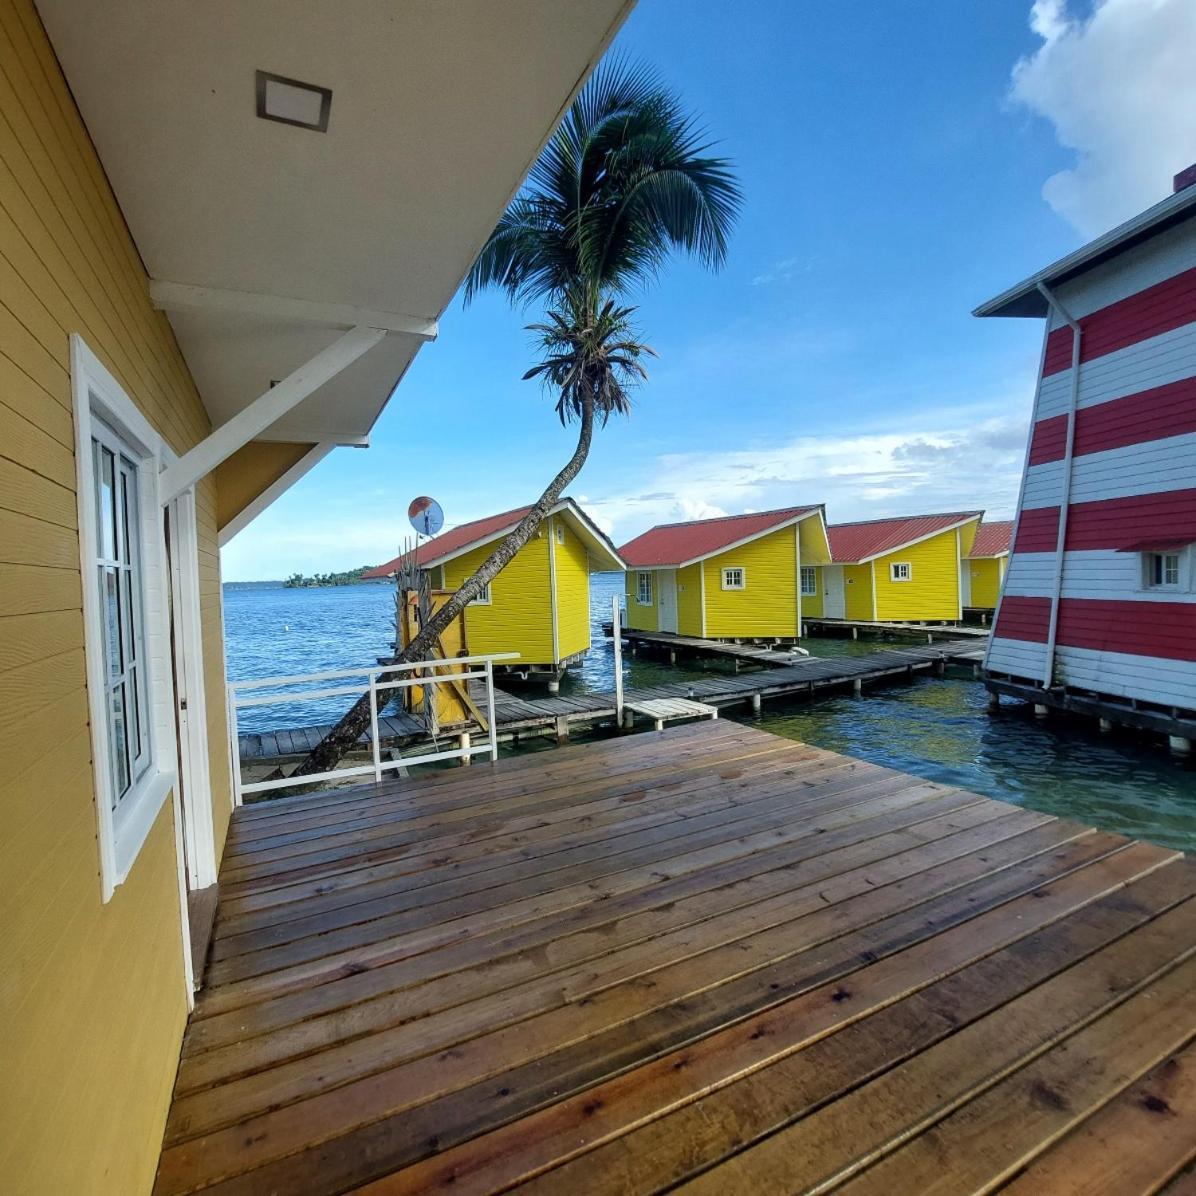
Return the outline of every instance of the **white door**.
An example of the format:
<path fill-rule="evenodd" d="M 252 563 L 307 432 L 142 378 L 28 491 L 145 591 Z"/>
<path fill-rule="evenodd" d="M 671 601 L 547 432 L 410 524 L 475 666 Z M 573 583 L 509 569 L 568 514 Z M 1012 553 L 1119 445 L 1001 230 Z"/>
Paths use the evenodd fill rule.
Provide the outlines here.
<path fill-rule="evenodd" d="M 824 587 L 824 617 L 845 619 L 845 594 L 843 569 L 841 565 L 825 566 L 822 571 Z"/>
<path fill-rule="evenodd" d="M 971 607 L 972 563 L 965 559 L 960 562 L 961 602 L 961 607 Z"/>
<path fill-rule="evenodd" d="M 678 627 L 676 574 L 674 570 L 662 570 L 657 573 L 659 591 L 658 602 L 658 629 L 663 632 L 677 633 Z"/>
<path fill-rule="evenodd" d="M 193 491 L 188 491 L 167 505 L 165 522 L 169 568 L 172 661 L 175 681 L 175 709 L 186 878 L 189 892 L 205 889 L 216 882 L 216 868 L 204 686 L 195 505 Z"/>

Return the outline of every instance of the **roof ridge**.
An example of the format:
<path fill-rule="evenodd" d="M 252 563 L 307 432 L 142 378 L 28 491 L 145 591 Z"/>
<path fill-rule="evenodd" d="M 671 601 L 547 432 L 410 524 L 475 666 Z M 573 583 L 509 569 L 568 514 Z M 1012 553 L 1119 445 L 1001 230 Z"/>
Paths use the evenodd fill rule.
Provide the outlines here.
<path fill-rule="evenodd" d="M 887 516 L 870 519 L 828 524 L 828 530 L 836 528 L 864 526 L 887 522 L 894 522 L 936 518 L 965 518 L 973 516 L 983 517 L 983 510 L 963 510 L 959 511 L 933 512 L 920 514 Z"/>
<path fill-rule="evenodd" d="M 745 512 L 736 514 L 708 517 L 696 519 L 686 519 L 665 523 L 655 524 L 639 535 L 643 535 L 658 529 L 728 521 L 732 520 L 772 515 L 777 515 L 799 511 L 819 509 L 824 504 L 808 503 L 766 510 Z"/>

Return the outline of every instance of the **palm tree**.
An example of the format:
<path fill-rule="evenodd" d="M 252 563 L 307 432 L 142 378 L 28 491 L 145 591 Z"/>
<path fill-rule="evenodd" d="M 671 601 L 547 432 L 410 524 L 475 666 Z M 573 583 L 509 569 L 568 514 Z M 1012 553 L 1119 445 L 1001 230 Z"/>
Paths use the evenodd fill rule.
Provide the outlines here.
<path fill-rule="evenodd" d="M 547 322 L 530 325 L 545 355 L 523 378 L 539 378 L 558 395 L 556 410 L 562 423 L 579 422 L 575 452 L 517 526 L 435 614 L 396 659 L 401 662 L 428 659 L 439 637 L 530 539 L 587 459 L 596 416 L 603 425 L 611 415 L 630 412 L 629 389 L 647 377 L 641 358 L 654 352 L 635 338 L 632 307 L 616 305 L 616 298 L 655 279 L 672 249 L 685 251 L 713 270 L 722 267 L 742 195 L 727 160 L 708 156 L 709 145 L 679 100 L 652 72 L 617 59 L 599 68 L 575 100 L 476 260 L 465 282 L 466 302 L 484 288 L 500 288 L 516 303 L 544 302 Z M 365 693 L 292 775 L 296 777 L 331 770 L 370 724 L 369 695 Z"/>

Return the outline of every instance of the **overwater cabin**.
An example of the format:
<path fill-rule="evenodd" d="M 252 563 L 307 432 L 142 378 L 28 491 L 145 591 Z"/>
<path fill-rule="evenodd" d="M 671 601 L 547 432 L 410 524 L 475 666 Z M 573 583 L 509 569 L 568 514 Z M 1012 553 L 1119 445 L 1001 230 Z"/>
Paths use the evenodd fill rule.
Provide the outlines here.
<path fill-rule="evenodd" d="M 1049 705 L 1085 710 L 1106 719 L 1169 733 L 1185 751 L 1196 725 L 1196 353 L 1196 167 L 1176 177 L 1176 191 L 1160 203 L 982 305 L 976 315 L 1041 319 L 1044 338 L 1031 433 L 1008 571 L 986 663 L 990 689 Z"/>
<path fill-rule="evenodd" d="M 628 11 L 623 0 L 427 3 L 184 4 L 170 0 L 0 0 L 0 616 L 3 977 L 0 993 L 0 1187 L 11 1193 L 148 1193 L 154 1185 L 184 1030 L 203 966 L 233 808 L 218 548 L 336 445 L 366 446 L 377 418 L 558 119 Z"/>
<path fill-rule="evenodd" d="M 619 553 L 626 562 L 626 625 L 635 630 L 668 632 L 711 639 L 762 639 L 783 641 L 800 639 L 804 615 L 817 615 L 816 568 L 831 561 L 823 506 L 812 505 L 656 526 L 620 547 Z"/>
<path fill-rule="evenodd" d="M 566 667 L 579 661 L 591 647 L 590 573 L 624 570 L 624 562 L 611 543 L 575 501 L 565 497 L 552 508 L 539 530 L 465 612 L 466 643 L 470 654 L 519 653 L 519 660 L 500 667 L 501 671 L 544 680 L 554 689 Z M 500 540 L 515 528 L 530 508 L 523 507 L 460 525 L 429 540 L 413 550 L 413 563 L 429 574 L 432 590 L 450 594 L 478 569 Z M 406 558 L 400 556 L 363 574 L 365 580 L 393 577 Z"/>
<path fill-rule="evenodd" d="M 957 621 L 963 617 L 963 561 L 971 550 L 983 512 L 973 511 L 907 516 L 832 525 L 827 529 L 834 562 L 820 571 L 821 617 L 856 622 L 918 622 Z"/>
<path fill-rule="evenodd" d="M 977 531 L 970 552 L 966 557 L 961 576 L 963 588 L 962 603 L 964 609 L 986 612 L 995 610 L 1007 568 L 1012 538 L 1013 521 L 992 521 L 984 520 Z"/>

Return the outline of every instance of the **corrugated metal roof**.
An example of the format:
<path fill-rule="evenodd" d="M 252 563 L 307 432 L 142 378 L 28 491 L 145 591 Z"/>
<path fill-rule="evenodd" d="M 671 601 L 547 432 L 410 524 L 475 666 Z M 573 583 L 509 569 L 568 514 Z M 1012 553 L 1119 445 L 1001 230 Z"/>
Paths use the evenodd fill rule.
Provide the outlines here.
<path fill-rule="evenodd" d="M 894 551 L 914 542 L 983 515 L 980 511 L 968 511 L 890 518 L 828 526 L 828 534 L 833 560 L 837 563 L 858 563 Z"/>
<path fill-rule="evenodd" d="M 415 563 L 424 565 L 460 551 L 476 543 L 513 529 L 531 508 L 526 506 L 460 525 L 419 545 L 414 553 Z M 364 579 L 379 579 L 391 576 L 404 559 L 404 553 L 362 575 Z"/>
<path fill-rule="evenodd" d="M 619 553 L 630 567 L 674 567 L 688 563 L 766 533 L 800 517 L 818 512 L 822 508 L 815 504 L 768 511 L 656 526 L 620 547 Z"/>
<path fill-rule="evenodd" d="M 985 521 L 979 526 L 969 558 L 993 557 L 1010 552 L 1013 521 Z"/>
<path fill-rule="evenodd" d="M 977 316 L 1001 316 L 1044 317 L 1048 309 L 1045 298 L 1038 289 L 1038 283 L 1053 287 L 1067 281 L 1190 216 L 1196 203 L 1196 187 L 1189 187 L 1164 198 L 1160 202 L 976 308 L 972 313 Z"/>

